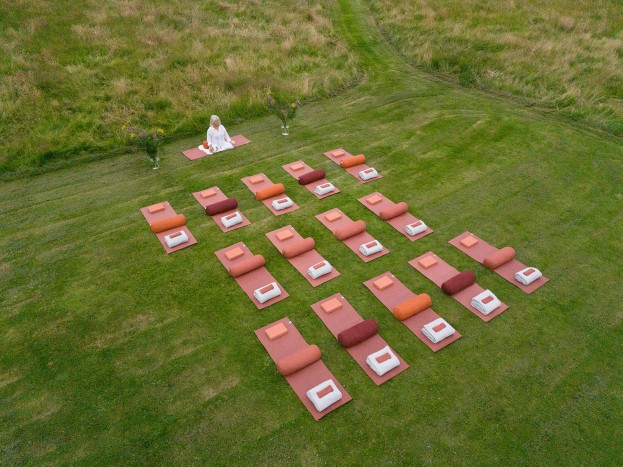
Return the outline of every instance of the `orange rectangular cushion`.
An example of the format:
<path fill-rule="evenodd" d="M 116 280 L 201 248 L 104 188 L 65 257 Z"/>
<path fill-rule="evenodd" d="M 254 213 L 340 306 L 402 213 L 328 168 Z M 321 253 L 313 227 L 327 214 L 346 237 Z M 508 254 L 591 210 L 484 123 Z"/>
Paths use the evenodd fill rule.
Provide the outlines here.
<path fill-rule="evenodd" d="M 232 260 L 240 257 L 244 255 L 244 251 L 239 247 L 236 247 L 235 249 L 229 250 L 225 253 L 225 255 L 228 260 Z"/>
<path fill-rule="evenodd" d="M 300 163 L 296 163 L 292 165 L 291 164 L 290 168 L 292 171 L 296 171 L 300 170 L 304 168 L 304 164 Z"/>
<path fill-rule="evenodd" d="M 378 195 L 374 195 L 372 196 L 367 198 L 366 200 L 369 204 L 373 205 L 377 204 L 383 200 L 384 199 L 380 196 Z"/>
<path fill-rule="evenodd" d="M 319 399 L 329 394 L 334 390 L 332 386 L 330 385 L 315 393 Z"/>
<path fill-rule="evenodd" d="M 476 244 L 478 241 L 476 238 L 471 235 L 469 235 L 461 240 L 460 243 L 464 246 L 468 248 L 469 248 Z"/>
<path fill-rule="evenodd" d="M 482 298 L 482 303 L 486 304 L 492 301 L 493 301 L 493 297 L 492 296 L 488 296 L 483 299 Z"/>
<path fill-rule="evenodd" d="M 237 216 L 239 214 L 237 213 L 233 213 L 227 216 L 225 216 L 225 219 L 228 220 L 233 218 Z"/>
<path fill-rule="evenodd" d="M 341 149 L 336 149 L 338 150 L 333 150 L 331 154 L 332 154 L 333 157 L 340 157 L 344 155 L 345 155 L 345 151 Z"/>
<path fill-rule="evenodd" d="M 321 308 L 327 313 L 330 313 L 342 307 L 341 303 L 337 298 L 333 298 L 321 304 Z"/>
<path fill-rule="evenodd" d="M 259 292 L 260 294 L 264 294 L 268 292 L 274 288 L 275 287 L 271 284 L 268 285 L 260 289 Z"/>
<path fill-rule="evenodd" d="M 169 235 L 169 238 L 174 238 L 181 235 L 183 233 L 180 231 Z"/>
<path fill-rule="evenodd" d="M 417 261 L 423 268 L 427 269 L 432 266 L 436 264 L 438 262 L 437 259 L 432 256 L 433 255 L 429 255 L 425 257 Z"/>
<path fill-rule="evenodd" d="M 281 231 L 276 234 L 276 238 L 280 241 L 284 241 L 293 237 L 295 235 L 289 230 L 284 230 L 282 231 Z"/>
<path fill-rule="evenodd" d="M 341 213 L 335 211 L 325 215 L 325 217 L 329 222 L 333 222 L 341 218 L 342 217 Z"/>
<path fill-rule="evenodd" d="M 377 245 L 377 242 L 375 241 L 371 242 L 370 242 L 365 245 L 367 248 L 371 248 Z"/>
<path fill-rule="evenodd" d="M 326 263 L 327 262 L 323 261 L 318 263 L 317 263 L 312 266 L 310 266 L 314 269 L 318 269 L 324 267 Z"/>
<path fill-rule="evenodd" d="M 393 282 L 389 277 L 385 276 L 380 279 L 377 280 L 373 283 L 376 288 L 380 290 L 383 290 L 387 288 L 393 284 Z"/>
<path fill-rule="evenodd" d="M 280 337 L 288 332 L 288 330 L 284 324 L 280 323 L 276 325 L 269 328 L 265 330 L 265 332 L 267 336 L 270 340 L 273 340 L 279 337 Z"/>
<path fill-rule="evenodd" d="M 529 269 L 523 272 L 523 275 L 528 276 L 533 273 L 534 273 L 534 269 L 532 268 Z"/>
<path fill-rule="evenodd" d="M 263 180 L 264 182 L 264 177 L 261 175 L 257 175 L 249 178 L 249 182 L 252 184 L 257 184 L 262 182 Z"/>
<path fill-rule="evenodd" d="M 390 359 L 391 359 L 391 355 L 388 353 L 384 353 L 386 354 L 381 355 L 376 358 L 377 363 L 381 363 Z"/>
<path fill-rule="evenodd" d="M 216 191 L 213 189 L 207 189 L 209 190 L 204 190 L 200 192 L 200 196 L 205 199 L 213 196 L 216 195 Z"/>
<path fill-rule="evenodd" d="M 160 212 L 164 210 L 165 208 L 164 204 L 163 203 L 159 203 L 148 207 L 148 212 L 152 214 Z"/>
<path fill-rule="evenodd" d="M 434 327 L 433 326 L 433 331 L 438 332 L 445 328 L 446 326 L 446 324 L 444 323 L 440 323 L 440 324 Z"/>
<path fill-rule="evenodd" d="M 416 227 L 422 224 L 422 221 L 419 220 L 411 224 L 408 224 L 412 227 Z"/>
<path fill-rule="evenodd" d="M 319 185 L 320 188 L 326 188 L 330 186 L 330 183 L 326 183 L 328 184 Z"/>

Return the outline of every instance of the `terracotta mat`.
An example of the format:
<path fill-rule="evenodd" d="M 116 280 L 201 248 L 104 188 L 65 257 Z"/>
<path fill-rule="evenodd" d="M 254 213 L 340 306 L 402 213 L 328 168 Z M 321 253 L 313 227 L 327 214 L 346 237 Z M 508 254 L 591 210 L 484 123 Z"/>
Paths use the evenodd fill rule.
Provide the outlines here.
<path fill-rule="evenodd" d="M 364 163 L 355 166 L 344 169 L 361 183 L 368 183 L 382 178 L 382 175 L 380 174 L 376 177 L 368 180 L 364 180 L 360 178 L 359 173 L 360 171 L 369 169 L 371 167 Z M 339 166 L 341 160 L 353 156 L 341 148 L 337 148 L 334 150 L 328 151 L 323 154 Z M 337 150 L 341 150 L 345 151 L 345 154 L 339 157 L 335 157 L 332 153 Z"/>
<path fill-rule="evenodd" d="M 302 161 L 296 161 L 282 166 L 283 169 L 294 178 L 298 180 L 299 177 L 315 170 Z M 314 195 L 319 199 L 322 199 L 341 192 L 336 186 L 334 191 L 327 193 L 323 195 L 320 195 L 314 191 L 316 186 L 328 183 L 328 179 L 324 178 L 305 185 L 304 185 L 306 189 Z"/>
<path fill-rule="evenodd" d="M 321 359 L 310 365 L 290 375 L 284 377 L 297 395 L 303 404 L 316 420 L 318 420 L 353 399 L 327 367 Z M 289 318 L 285 317 L 255 331 L 256 335 L 274 362 L 308 345 Z M 321 383 L 331 379 L 342 394 L 342 398 L 321 412 L 317 411 L 311 400 L 307 397 L 306 392 Z M 278 324 L 283 324 L 287 329 L 287 333 L 273 340 L 269 339 L 265 331 Z"/>
<path fill-rule="evenodd" d="M 485 258 L 499 250 L 470 232 L 466 231 L 448 242 L 473 259 L 482 264 Z M 539 288 L 550 280 L 544 276 L 526 286 L 519 282 L 515 278 L 515 273 L 528 267 L 516 259 L 514 259 L 493 270 L 499 275 L 525 292 L 530 293 Z M 472 235 L 477 243 L 470 247 L 461 244 L 461 240 Z"/>
<path fill-rule="evenodd" d="M 440 258 L 431 251 L 426 253 L 409 261 L 409 264 L 416 269 L 439 287 L 447 280 L 459 274 L 460 272 Z M 452 297 L 481 319 L 486 322 L 490 321 L 497 316 L 509 308 L 503 301 L 500 306 L 495 310 L 487 315 L 483 314 L 471 305 L 472 298 L 486 290 L 476 283 L 453 295 Z M 437 262 L 426 269 L 419 261 L 429 257 L 434 258 Z"/>
<path fill-rule="evenodd" d="M 244 177 L 242 181 L 250 190 L 254 195 L 259 190 L 273 184 L 265 174 L 261 173 L 252 176 Z M 298 205 L 292 199 L 293 203 L 288 209 L 276 210 L 272 205 L 272 201 L 281 199 L 287 196 L 290 197 L 285 193 L 260 201 L 275 215 L 279 216 L 293 211 L 299 209 Z M 251 179 L 256 177 L 262 177 L 262 181 L 255 183 L 251 183 Z"/>
<path fill-rule="evenodd" d="M 320 285 L 340 275 L 334 266 L 330 273 L 314 279 L 307 273 L 309 267 L 325 260 L 315 249 L 309 251 L 296 256 L 292 258 L 286 258 L 290 263 L 300 274 L 304 276 L 313 287 Z M 288 226 L 269 232 L 266 235 L 273 245 L 282 253 L 284 248 L 304 238 L 289 224 Z M 279 236 L 290 232 L 292 236 L 283 240 L 279 240 Z"/>
<path fill-rule="evenodd" d="M 213 156 L 224 153 L 226 153 L 229 151 L 221 151 L 210 155 L 205 152 L 197 147 L 181 152 L 190 160 L 195 160 L 207 156 Z M 231 138 L 234 143 L 235 148 L 234 149 L 252 142 L 242 135 L 236 135 Z"/>
<path fill-rule="evenodd" d="M 184 226 L 174 228 L 155 234 L 160 242 L 166 253 L 169 254 L 173 253 L 197 243 L 197 241 L 186 225 Z M 150 206 L 139 209 L 151 227 L 153 222 L 169 217 L 174 216 L 177 214 L 167 201 L 162 202 L 165 209 L 157 213 L 150 213 L 148 209 Z M 181 231 L 185 232 L 188 238 L 188 241 L 172 248 L 168 247 L 164 238 L 166 236 L 176 232 L 180 232 Z"/>
<path fill-rule="evenodd" d="M 363 319 L 347 300 L 339 293 L 337 293 L 318 302 L 310 306 L 327 327 L 336 339 L 339 334 L 355 325 L 364 321 Z M 400 365 L 381 376 L 378 375 L 366 362 L 367 357 L 371 354 L 382 349 L 388 345 L 384 339 L 378 333 L 365 341 L 345 349 L 374 382 L 379 385 L 399 374 L 410 367 L 398 354 L 394 349 L 391 349 L 400 362 Z M 332 300 L 338 300 L 342 306 L 338 309 L 329 313 L 325 312 L 322 308 L 322 304 Z"/>
<path fill-rule="evenodd" d="M 398 305 L 408 299 L 416 295 L 405 286 L 390 272 L 386 272 L 363 283 L 390 311 Z M 430 307 L 402 321 L 422 342 L 435 352 L 447 346 L 461 337 L 461 334 L 457 331 L 452 335 L 438 343 L 434 343 L 422 333 L 422 327 L 440 317 Z M 377 280 L 386 277 L 393 281 L 393 284 L 384 290 L 379 290 L 374 284 Z"/>
<path fill-rule="evenodd" d="M 405 229 L 406 226 L 420 220 L 408 212 L 407 212 L 386 221 L 399 232 L 413 242 L 433 232 L 433 231 L 427 224 L 427 229 L 421 233 L 414 236 L 408 234 Z M 396 204 L 377 191 L 358 199 L 359 202 L 378 216 L 382 210 L 393 206 Z"/>
<path fill-rule="evenodd" d="M 243 290 L 258 309 L 262 309 L 272 305 L 288 297 L 289 295 L 282 285 L 271 275 L 265 266 L 235 278 L 234 279 Z M 233 265 L 250 258 L 254 256 L 243 242 L 240 242 L 217 251 L 214 253 L 227 270 Z M 273 298 L 261 304 L 256 300 L 253 294 L 254 290 L 276 281 L 281 291 L 281 295 Z M 234 249 L 239 248 L 243 251 L 243 255 L 232 260 L 230 260 L 226 257 L 226 253 L 231 250 L 236 250 Z M 225 283 L 224 287 L 228 286 Z"/>
<path fill-rule="evenodd" d="M 343 243 L 347 246 L 361 259 L 365 262 L 369 262 L 382 256 L 389 253 L 389 250 L 385 247 L 379 252 L 369 256 L 365 256 L 359 251 L 359 247 L 363 244 L 375 240 L 367 231 L 365 231 L 343 241 Z M 335 208 L 324 213 L 314 216 L 333 233 L 339 228 L 352 223 L 351 219 L 339 209 Z M 331 215 L 334 213 L 340 214 L 341 218 L 331 221 L 326 217 Z"/>
<path fill-rule="evenodd" d="M 238 208 L 225 211 L 216 215 L 210 216 L 223 232 L 228 232 L 248 225 L 251 223 Z M 216 186 L 214 186 L 207 189 L 192 193 L 194 197 L 204 209 L 210 205 L 224 200 L 229 198 Z M 239 211 L 243 221 L 240 223 L 228 228 L 223 225 L 220 218 Z M 205 192 L 209 192 L 211 189 L 215 194 L 207 198 L 203 198 L 201 194 Z"/>

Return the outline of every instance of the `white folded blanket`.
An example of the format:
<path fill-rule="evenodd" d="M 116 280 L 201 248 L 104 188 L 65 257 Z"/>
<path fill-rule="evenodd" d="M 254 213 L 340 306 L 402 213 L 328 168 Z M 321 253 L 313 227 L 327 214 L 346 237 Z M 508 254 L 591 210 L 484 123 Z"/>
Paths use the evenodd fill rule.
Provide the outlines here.
<path fill-rule="evenodd" d="M 280 295 L 281 291 L 276 282 L 271 283 L 266 285 L 255 290 L 253 294 L 260 304 L 262 304 L 267 301 L 271 299 Z"/>
<path fill-rule="evenodd" d="M 187 234 L 183 231 L 179 231 L 171 234 L 164 237 L 166 243 L 169 248 L 172 248 L 189 241 Z"/>
<path fill-rule="evenodd" d="M 210 150 L 203 147 L 203 144 L 202 144 L 197 147 L 201 150 L 208 155 L 212 155 L 213 154 Z"/>
<path fill-rule="evenodd" d="M 308 268 L 308 273 L 313 279 L 317 279 L 317 278 L 330 273 L 333 269 L 332 265 L 326 260 L 319 263 L 313 265 Z"/>
<path fill-rule="evenodd" d="M 380 350 L 370 355 L 366 358 L 366 362 L 380 377 L 392 369 L 400 365 L 400 361 L 391 350 L 388 345 Z"/>
<path fill-rule="evenodd" d="M 405 228 L 406 232 L 411 236 L 414 236 L 425 231 L 427 229 L 427 225 L 422 221 L 421 220 L 407 225 Z"/>
<path fill-rule="evenodd" d="M 524 285 L 528 285 L 538 279 L 542 277 L 542 273 L 537 269 L 532 267 L 528 267 L 524 269 L 515 273 L 515 279 Z"/>
<path fill-rule="evenodd" d="M 288 197 L 284 197 L 286 198 L 282 198 L 272 201 L 272 205 L 275 210 L 282 210 L 287 208 L 293 205 L 293 201 Z"/>
<path fill-rule="evenodd" d="M 317 410 L 321 412 L 342 398 L 342 394 L 334 383 L 332 379 L 329 379 L 312 388 L 306 393 L 308 398 L 311 400 Z"/>
<path fill-rule="evenodd" d="M 243 222 L 243 219 L 240 213 L 241 212 L 236 211 L 235 213 L 230 214 L 226 216 L 221 217 L 221 221 L 223 225 L 227 228 L 231 227 L 240 223 Z"/>
<path fill-rule="evenodd" d="M 359 247 L 359 250 L 363 255 L 368 256 L 374 254 L 383 250 L 383 246 L 378 241 L 374 240 L 367 243 L 363 244 Z"/>
<path fill-rule="evenodd" d="M 373 168 L 369 168 L 358 172 L 360 173 L 359 174 L 359 176 L 363 181 L 378 177 L 378 172 Z"/>
<path fill-rule="evenodd" d="M 329 182 L 316 186 L 314 191 L 319 195 L 323 195 L 333 191 L 335 190 L 335 188 L 333 184 Z"/>
<path fill-rule="evenodd" d="M 471 306 L 473 307 L 481 313 L 485 315 L 489 314 L 499 307 L 501 304 L 500 300 L 489 290 L 486 290 L 472 298 L 471 302 Z"/>
<path fill-rule="evenodd" d="M 422 329 L 423 334 L 428 338 L 434 343 L 437 343 L 446 338 L 450 336 L 456 332 L 454 328 L 442 318 L 438 318 L 432 322 L 425 325 Z M 445 325 L 440 329 L 438 329 L 442 326 L 440 325 Z"/>

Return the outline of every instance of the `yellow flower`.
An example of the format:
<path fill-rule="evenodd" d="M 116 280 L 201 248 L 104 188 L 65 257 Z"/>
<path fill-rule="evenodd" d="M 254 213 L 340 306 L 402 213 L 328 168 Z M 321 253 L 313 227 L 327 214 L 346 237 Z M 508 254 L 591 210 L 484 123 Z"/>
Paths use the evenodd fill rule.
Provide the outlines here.
<path fill-rule="evenodd" d="M 164 134 L 164 130 L 162 128 L 158 128 L 157 133 L 162 134 Z"/>
<path fill-rule="evenodd" d="M 135 138 L 136 137 L 135 133 L 130 133 L 130 138 Z"/>
<path fill-rule="evenodd" d="M 291 106 L 294 110 L 296 107 L 296 103 L 292 103 Z"/>
<path fill-rule="evenodd" d="M 125 130 L 126 129 L 126 125 L 123 125 L 122 128 L 122 130 Z"/>

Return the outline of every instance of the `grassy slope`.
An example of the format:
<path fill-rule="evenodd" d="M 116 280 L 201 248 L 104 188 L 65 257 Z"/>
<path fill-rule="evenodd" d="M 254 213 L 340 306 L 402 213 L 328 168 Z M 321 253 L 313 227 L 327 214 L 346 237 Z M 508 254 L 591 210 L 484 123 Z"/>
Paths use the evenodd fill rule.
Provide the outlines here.
<path fill-rule="evenodd" d="M 427 0 L 369 0 L 370 4 L 383 32 L 409 61 L 425 70 L 448 77 L 463 84 L 517 97 L 531 105 L 584 121 L 623 137 L 623 12 L 620 2 L 607 0 L 594 2 L 569 0 L 541 1 L 513 0 L 484 2 L 480 0 L 451 0 L 443 2 L 431 2 Z"/>
<path fill-rule="evenodd" d="M 145 160 L 130 155 L 3 185 L 0 211 L 11 221 L 0 226 L 0 277 L 4 286 L 0 327 L 0 448 L 1 462 L 124 463 L 367 463 L 612 464 L 621 462 L 621 310 L 616 290 L 620 288 L 623 182 L 620 143 L 476 93 L 431 81 L 408 69 L 382 48 L 360 5 L 341 1 L 341 30 L 368 69 L 370 81 L 340 97 L 304 108 L 287 138 L 280 137 L 276 120 L 260 119 L 234 127 L 254 141 L 230 154 L 190 163 L 177 152 L 195 143 L 196 137 L 167 147 L 162 170 L 152 174 Z M 288 315 L 308 341 L 320 345 L 326 363 L 355 399 L 317 424 L 309 416 L 253 335 L 253 329 Z M 363 316 L 378 319 L 382 334 L 411 366 L 410 370 L 377 389 L 312 313 L 308 305 L 340 290 Z M 389 269 L 414 291 L 431 293 L 435 309 L 463 333 L 463 339 L 433 355 L 362 286 L 360 282 Z M 480 284 L 494 290 L 512 308 L 486 325 L 440 291 L 405 263 L 430 248 L 458 268 L 474 268 Z M 528 296 L 445 243 L 467 228 L 499 246 L 512 244 L 523 261 L 541 267 L 552 280 L 546 287 Z M 268 267 L 292 297 L 259 313 L 218 264 L 212 251 L 241 240 L 267 258 Z M 339 278 L 314 290 L 276 251 L 263 233 L 289 223 L 317 240 L 318 250 L 343 273 Z M 364 218 L 371 233 L 389 247 L 392 253 L 365 266 L 311 216 L 337 205 L 354 218 Z M 169 257 L 165 255 L 137 209 L 164 198 L 185 215 L 200 244 Z M 355 199 L 374 190 L 404 201 L 436 230 L 434 234 L 412 244 L 367 211 Z M 189 194 L 214 184 L 236 198 L 254 224 L 224 236 Z M 260 171 L 284 184 L 302 208 L 278 219 L 256 202 L 238 179 Z M 299 158 L 326 171 L 344 193 L 319 202 L 278 167 Z M 322 156 L 323 150 L 342 145 L 354 152 L 364 151 L 385 179 L 363 186 Z"/>
<path fill-rule="evenodd" d="M 169 135 L 205 131 L 211 114 L 218 113 L 225 121 L 265 113 L 266 89 L 303 99 L 330 95 L 356 82 L 360 72 L 354 57 L 334 30 L 329 17 L 334 15 L 332 2 L 289 2 L 281 0 L 239 2 L 211 1 L 69 0 L 57 1 L 29 0 L 18 5 L 13 1 L 0 3 L 0 131 L 0 173 L 14 173 L 59 160 L 74 160 L 75 156 L 117 148 L 125 144 L 121 126 L 126 123 L 147 127 L 164 127 Z"/>

